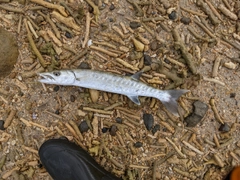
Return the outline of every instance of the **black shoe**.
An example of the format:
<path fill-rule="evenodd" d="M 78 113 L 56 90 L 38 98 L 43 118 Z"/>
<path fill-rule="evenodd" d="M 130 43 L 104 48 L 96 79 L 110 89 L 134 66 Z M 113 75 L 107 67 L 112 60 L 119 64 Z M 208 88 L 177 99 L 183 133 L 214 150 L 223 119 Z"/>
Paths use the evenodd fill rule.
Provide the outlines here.
<path fill-rule="evenodd" d="M 102 167 L 84 150 L 80 147 L 73 143 L 65 139 L 52 139 L 43 143 L 39 150 L 40 159 L 43 165 L 54 180 L 121 180 L 117 177 L 108 172 Z"/>

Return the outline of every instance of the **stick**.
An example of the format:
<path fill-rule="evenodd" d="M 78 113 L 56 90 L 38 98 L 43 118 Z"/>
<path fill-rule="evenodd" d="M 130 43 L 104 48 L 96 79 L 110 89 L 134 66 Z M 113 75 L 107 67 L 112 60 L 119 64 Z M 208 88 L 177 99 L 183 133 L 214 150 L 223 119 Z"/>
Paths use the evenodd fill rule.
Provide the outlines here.
<path fill-rule="evenodd" d="M 47 2 L 42 0 L 29 0 L 32 2 L 39 4 L 43 6 L 51 9 L 55 9 L 59 11 L 63 16 L 67 17 L 68 16 L 66 12 L 65 13 L 65 8 L 63 6 L 57 5 L 50 3 Z"/>
<path fill-rule="evenodd" d="M 82 48 L 86 48 L 85 47 L 89 38 L 90 26 L 91 19 L 90 14 L 91 13 L 87 12 L 86 17 L 86 29 L 85 36 L 82 46 Z"/>
<path fill-rule="evenodd" d="M 32 49 L 38 58 L 40 63 L 42 66 L 43 67 L 45 68 L 47 66 L 46 63 L 41 54 L 38 50 L 33 40 L 32 36 L 28 27 L 27 21 L 28 20 L 24 19 L 24 23 L 27 31 L 27 36 Z"/>

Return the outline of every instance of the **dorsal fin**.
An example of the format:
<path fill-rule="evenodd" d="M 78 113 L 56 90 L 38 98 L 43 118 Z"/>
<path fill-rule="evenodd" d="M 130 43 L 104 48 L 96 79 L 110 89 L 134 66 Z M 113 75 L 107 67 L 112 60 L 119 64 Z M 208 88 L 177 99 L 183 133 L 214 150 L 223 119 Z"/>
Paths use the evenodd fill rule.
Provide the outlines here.
<path fill-rule="evenodd" d="M 131 77 L 133 80 L 137 80 L 137 82 L 140 78 L 143 72 L 141 71 L 140 71 L 136 73 L 131 76 Z"/>

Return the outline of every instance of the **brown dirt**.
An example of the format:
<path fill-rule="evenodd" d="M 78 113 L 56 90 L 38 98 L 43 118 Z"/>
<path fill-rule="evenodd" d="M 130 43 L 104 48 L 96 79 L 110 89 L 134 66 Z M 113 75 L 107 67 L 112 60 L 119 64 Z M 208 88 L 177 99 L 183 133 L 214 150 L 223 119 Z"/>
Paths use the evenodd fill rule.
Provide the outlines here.
<path fill-rule="evenodd" d="M 122 1 L 104 1 L 103 5 L 99 2 L 100 15 L 96 23 L 93 13 L 89 39 L 93 40 L 93 45 L 111 51 L 114 47 L 99 45 L 95 42 L 107 42 L 115 47 L 114 52 L 125 61 L 137 68 L 151 69 L 143 74 L 142 80 L 146 83 L 153 79 L 156 83 L 150 84 L 162 90 L 170 84 L 177 88 L 172 80 L 160 75 L 164 72 L 159 70 L 159 63 L 164 62 L 164 70 L 184 79 L 186 83 L 181 83 L 181 88 L 186 88 L 192 91 L 180 99 L 186 106 L 188 111 L 180 108 L 184 118 L 192 111 L 192 103 L 198 99 L 209 105 L 210 98 L 214 97 L 217 110 L 222 120 L 231 127 L 230 131 L 225 133 L 219 131 L 220 124 L 215 117 L 213 112 L 210 108 L 202 121 L 194 128 L 186 128 L 183 121 L 174 117 L 170 118 L 158 100 L 150 98 L 141 97 L 142 106 L 136 106 L 124 96 L 104 92 L 100 92 L 97 103 L 92 103 L 88 89 L 61 86 L 57 92 L 54 85 L 43 85 L 37 82 L 36 72 L 55 69 L 77 68 L 83 62 L 88 63 L 92 69 L 115 72 L 123 75 L 135 72 L 116 61 L 116 59 L 105 54 L 89 48 L 86 54 L 72 63 L 69 63 L 83 51 L 82 44 L 85 36 L 86 24 L 85 13 L 92 10 L 86 2 L 69 0 L 68 5 L 73 13 L 68 17 L 74 17 L 81 30 L 77 31 L 69 28 L 73 33 L 73 38 L 67 38 L 64 30 L 59 29 L 61 36 L 59 40 L 64 46 L 58 45 L 50 39 L 52 44 L 59 49 L 59 54 L 50 47 L 40 35 L 40 30 L 54 30 L 33 8 L 37 5 L 31 2 L 22 5 L 14 1 L 10 3 L 1 3 L 2 6 L 10 6 L 14 9 L 22 9 L 24 13 L 20 13 L 4 10 L 0 7 L 0 26 L 14 34 L 18 41 L 19 57 L 14 69 L 10 75 L 0 80 L 0 119 L 5 121 L 11 119 L 11 112 L 16 112 L 9 126 L 4 130 L 0 130 L 0 157 L 2 161 L 0 175 L 3 179 L 52 179 L 43 167 L 39 167 L 39 159 L 37 151 L 45 140 L 65 136 L 70 140 L 80 144 L 90 152 L 99 148 L 98 154 L 90 153 L 101 165 L 118 176 L 127 179 L 154 179 L 153 175 L 158 179 L 170 180 L 179 179 L 222 179 L 240 161 L 239 124 L 240 117 L 239 108 L 240 75 L 239 70 L 239 39 L 238 20 L 231 20 L 219 11 L 222 20 L 219 24 L 214 26 L 206 13 L 193 1 L 170 1 L 169 6 L 167 1 L 151 1 L 152 5 L 147 2 L 139 1 L 140 6 L 144 13 L 144 17 L 163 17 L 161 21 L 155 20 L 146 22 L 133 32 L 126 33 L 122 39 L 113 29 L 115 25 L 122 31 L 120 24 L 122 21 L 128 28 L 131 21 L 141 22 L 142 17 L 137 17 L 133 5 L 126 0 Z M 135 50 L 131 39 L 138 32 L 152 44 L 145 46 L 145 53 L 152 57 L 153 64 L 149 67 L 142 65 L 143 59 L 139 58 L 134 60 L 128 58 Z M 177 50 L 171 32 L 175 26 L 188 51 L 192 55 L 201 79 L 191 73 L 189 68 L 183 60 L 181 52 Z M 91 130 L 83 134 L 83 141 L 66 127 L 71 119 L 78 125 L 83 120 L 93 121 L 94 114 L 98 118 L 97 135 Z M 47 64 L 44 70 L 30 47 L 24 20 L 28 17 L 40 28 L 34 27 L 39 37 L 33 37 L 35 43 Z M 199 16 L 182 10 L 180 6 L 205 15 L 207 24 L 217 40 L 217 43 L 208 43 L 205 39 L 212 39 L 193 20 L 200 21 Z M 160 130 L 153 135 L 144 125 L 142 118 L 143 113 L 151 113 L 154 117 L 154 125 L 160 124 Z M 84 106 L 102 110 L 117 102 L 122 102 L 121 108 L 110 109 L 111 115 L 102 114 L 83 110 Z M 214 79 L 224 84 L 215 83 L 204 80 L 204 78 L 212 78 L 212 70 L 214 62 L 218 56 L 222 59 L 217 75 Z M 102 133 L 102 127 L 109 127 L 115 123 L 119 130 L 117 136 L 112 136 L 108 133 Z M 163 12 L 169 10 L 175 10 L 178 16 L 175 21 L 170 20 L 168 14 Z M 163 60 L 170 57 L 185 64 L 185 68 Z M 229 0 L 231 11 L 237 15 L 240 7 L 236 7 L 237 2 Z M 50 16 L 53 21 L 58 22 L 52 16 L 53 9 L 45 8 L 39 8 L 43 13 Z M 193 27 L 204 40 L 195 38 L 188 30 L 189 26 Z M 191 24 L 185 25 L 179 20 L 184 16 L 191 18 Z M 237 65 L 235 69 L 226 68 L 223 64 L 231 62 Z M 211 0 L 211 3 L 216 9 L 223 1 Z M 172 144 L 168 142 L 169 138 L 184 155 L 181 157 Z M 120 125 L 115 122 L 116 117 L 121 117 L 125 125 Z M 184 140 L 200 151 L 196 152 L 185 145 Z M 140 148 L 132 147 L 138 141 L 144 145 Z M 236 44 L 235 47 L 224 41 L 223 37 Z M 119 40 L 112 40 L 109 34 L 114 34 Z M 156 50 L 152 48 L 154 40 L 158 43 Z M 119 46 L 125 46 L 127 52 L 120 51 Z M 114 4 L 115 9 L 110 10 L 111 3 Z M 218 139 L 220 146 L 218 147 L 214 136 Z M 199 57 L 196 48 L 200 49 L 201 53 Z M 137 122 L 137 125 L 132 125 L 131 121 Z M 147 26 L 152 32 L 146 31 Z M 110 155 L 115 161 L 111 161 Z M 217 162 L 216 157 L 220 158 Z M 193 96 L 195 100 L 191 100 Z"/>

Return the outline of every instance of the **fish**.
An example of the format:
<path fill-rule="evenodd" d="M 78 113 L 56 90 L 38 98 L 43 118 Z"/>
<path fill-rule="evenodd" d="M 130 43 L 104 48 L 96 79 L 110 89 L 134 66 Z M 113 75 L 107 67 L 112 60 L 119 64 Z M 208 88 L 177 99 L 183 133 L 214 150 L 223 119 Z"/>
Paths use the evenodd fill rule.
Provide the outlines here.
<path fill-rule="evenodd" d="M 40 78 L 38 81 L 42 83 L 69 86 L 77 86 L 85 88 L 93 89 L 107 92 L 120 94 L 126 96 L 137 105 L 140 105 L 139 96 L 143 96 L 156 98 L 160 100 L 167 110 L 179 118 L 178 110 L 178 106 L 177 101 L 180 96 L 189 91 L 184 89 L 168 90 L 161 90 L 148 85 L 138 80 L 143 72 L 141 71 L 137 72 L 131 76 L 125 76 L 112 73 L 108 72 L 92 70 L 88 69 L 73 69 L 71 70 L 55 70 L 57 71 L 38 73 Z"/>

